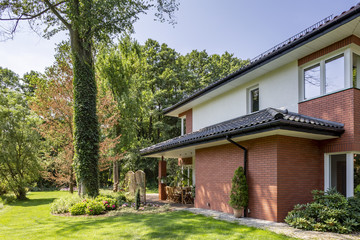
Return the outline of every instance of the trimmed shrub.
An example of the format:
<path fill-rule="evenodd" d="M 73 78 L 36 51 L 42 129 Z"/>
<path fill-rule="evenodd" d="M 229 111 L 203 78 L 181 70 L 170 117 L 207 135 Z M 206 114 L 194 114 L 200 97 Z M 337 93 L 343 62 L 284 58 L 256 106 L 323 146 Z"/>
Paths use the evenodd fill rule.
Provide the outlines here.
<path fill-rule="evenodd" d="M 100 195 L 95 198 L 95 201 L 100 202 L 105 208 L 105 210 L 114 210 L 118 207 L 118 203 L 116 199 L 106 196 Z"/>
<path fill-rule="evenodd" d="M 93 215 L 98 215 L 104 212 L 105 210 L 105 208 L 103 204 L 102 203 L 95 200 L 90 200 L 88 201 L 87 202 L 86 208 L 85 210 L 86 214 Z"/>
<path fill-rule="evenodd" d="M 316 190 L 312 191 L 314 201 L 312 203 L 296 205 L 292 211 L 288 213 L 287 217 L 285 218 L 285 222 L 291 226 L 296 228 L 308 230 L 323 231 L 327 231 L 341 233 L 348 233 L 359 230 L 360 210 L 360 198 L 357 196 L 348 199 L 334 189 L 330 189 L 325 192 Z"/>
<path fill-rule="evenodd" d="M 77 194 L 73 194 L 62 198 L 56 199 L 51 205 L 51 213 L 56 214 L 60 214 L 69 212 L 69 209 L 74 205 L 82 201 L 82 200 Z"/>
<path fill-rule="evenodd" d="M 71 215 L 84 215 L 86 211 L 87 205 L 87 204 L 86 200 L 83 200 L 85 201 L 79 202 L 75 204 L 71 207 L 69 209 L 69 213 L 70 211 Z"/>
<path fill-rule="evenodd" d="M 229 204 L 231 204 L 229 205 L 235 209 L 247 208 L 248 204 L 248 187 L 243 167 L 240 166 L 235 172 L 232 181 L 232 185 Z"/>

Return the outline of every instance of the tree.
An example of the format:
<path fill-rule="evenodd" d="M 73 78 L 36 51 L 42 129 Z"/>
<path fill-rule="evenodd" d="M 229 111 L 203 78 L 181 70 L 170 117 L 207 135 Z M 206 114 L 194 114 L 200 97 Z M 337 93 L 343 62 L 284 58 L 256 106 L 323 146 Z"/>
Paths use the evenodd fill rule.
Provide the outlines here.
<path fill-rule="evenodd" d="M 73 74 L 72 61 L 69 54 L 70 50 L 68 44 L 64 43 L 59 45 L 55 56 L 56 62 L 52 66 L 48 68 L 44 77 L 32 79 L 36 86 L 36 89 L 32 100 L 31 109 L 42 118 L 42 122 L 39 126 L 39 132 L 48 144 L 50 149 L 46 155 L 46 166 L 47 170 L 44 177 L 53 180 L 59 185 L 68 185 L 71 193 L 73 192 L 74 180 L 73 159 L 74 155 L 73 134 L 73 90 Z M 115 103 L 109 90 L 103 87 L 102 80 L 97 80 L 98 90 L 97 113 L 100 125 L 100 170 L 108 169 L 111 162 L 116 161 L 120 156 L 113 150 L 115 146 L 119 141 L 120 136 L 115 136 L 112 131 L 120 116 Z"/>
<path fill-rule="evenodd" d="M 40 1 L 32 0 L 5 0 L 0 3 L 0 20 L 15 22 L 4 34 L 11 37 L 16 31 L 19 21 L 28 21 L 34 27 L 44 25 L 44 37 L 50 37 L 61 30 L 67 30 L 70 36 L 71 50 L 72 54 L 74 77 L 73 83 L 74 87 L 74 137 L 75 155 L 74 160 L 80 195 L 88 194 L 95 197 L 98 193 L 99 187 L 98 171 L 99 143 L 98 121 L 96 114 L 96 88 L 93 58 L 94 42 L 108 41 L 116 34 L 133 30 L 132 25 L 138 19 L 138 15 L 145 12 L 153 7 L 157 7 L 157 18 L 164 22 L 166 14 L 172 21 L 172 14 L 177 8 L 176 0 L 156 0 L 152 1 L 140 0 L 129 1 L 125 0 L 109 0 L 105 1 L 93 0 L 44 0 Z"/>
<path fill-rule="evenodd" d="M 39 153 L 41 144 L 40 137 L 35 128 L 39 120 L 35 115 L 31 114 L 24 96 L 24 94 L 11 89 L 0 89 L 0 146 L 1 150 L 0 155 L 0 181 L 8 186 L 9 189 L 13 191 L 18 199 L 26 199 L 26 188 L 38 178 L 40 170 L 39 157 Z"/>

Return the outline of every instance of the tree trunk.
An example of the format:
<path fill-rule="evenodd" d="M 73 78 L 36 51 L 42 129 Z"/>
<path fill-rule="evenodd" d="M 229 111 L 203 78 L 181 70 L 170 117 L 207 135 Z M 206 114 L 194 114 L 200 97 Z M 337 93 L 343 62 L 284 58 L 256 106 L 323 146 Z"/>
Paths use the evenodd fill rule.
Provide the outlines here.
<path fill-rule="evenodd" d="M 119 179 L 118 165 L 118 161 L 115 161 L 113 164 L 113 183 L 114 181 L 113 191 L 116 192 L 118 191 Z"/>
<path fill-rule="evenodd" d="M 26 196 L 26 192 L 25 188 L 21 187 L 20 187 L 15 191 L 15 195 L 18 200 L 23 200 L 27 199 Z"/>
<path fill-rule="evenodd" d="M 79 33 L 75 30 L 71 30 L 70 33 L 73 64 L 74 80 L 73 79 L 74 93 L 74 147 L 75 151 L 74 162 L 75 169 L 78 185 L 81 188 L 78 193 L 82 196 L 87 195 L 94 197 L 98 195 L 99 191 L 99 172 L 98 168 L 99 150 L 99 138 L 98 121 L 96 113 L 96 96 L 97 92 L 91 46 L 93 41 L 84 37 L 80 38 Z"/>
<path fill-rule="evenodd" d="M 73 194 L 74 190 L 74 177 L 73 168 L 71 167 L 70 173 L 69 188 L 70 193 Z"/>

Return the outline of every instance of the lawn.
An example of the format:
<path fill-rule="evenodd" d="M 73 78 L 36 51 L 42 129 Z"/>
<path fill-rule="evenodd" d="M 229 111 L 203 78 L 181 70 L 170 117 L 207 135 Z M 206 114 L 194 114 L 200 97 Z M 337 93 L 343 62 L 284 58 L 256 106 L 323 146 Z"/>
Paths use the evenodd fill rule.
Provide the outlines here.
<path fill-rule="evenodd" d="M 97 239 L 289 239 L 289 238 L 266 231 L 217 220 L 183 211 L 170 212 L 158 214 L 129 214 L 113 217 L 78 217 L 54 216 L 50 214 L 50 204 L 55 199 L 70 193 L 64 192 L 34 192 L 27 195 L 31 200 L 17 202 L 10 205 L 6 205 L 0 212 L 0 239 Z"/>

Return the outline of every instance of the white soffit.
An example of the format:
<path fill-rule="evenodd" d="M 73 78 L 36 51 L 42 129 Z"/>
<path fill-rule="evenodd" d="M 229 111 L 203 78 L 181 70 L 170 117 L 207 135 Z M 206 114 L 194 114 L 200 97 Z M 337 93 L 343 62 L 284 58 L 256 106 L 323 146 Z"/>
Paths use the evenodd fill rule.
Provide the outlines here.
<path fill-rule="evenodd" d="M 343 39 L 351 35 L 356 35 L 360 37 L 360 26 L 358 26 L 360 21 L 360 17 L 357 18 L 327 33 L 304 45 L 299 47 L 294 50 L 271 61 L 266 64 L 255 69 L 242 76 L 241 76 L 234 80 L 206 93 L 201 96 L 196 98 L 166 114 L 166 115 L 171 116 L 178 117 L 179 114 L 188 110 L 212 98 L 228 91 L 238 86 L 242 85 L 263 75 L 289 63 L 297 60 L 323 48 Z"/>
<path fill-rule="evenodd" d="M 233 141 L 239 142 L 259 138 L 277 135 L 295 137 L 316 140 L 322 140 L 338 138 L 339 137 L 326 135 L 302 132 L 287 130 L 279 130 L 275 130 L 263 132 L 255 134 L 232 138 Z M 223 139 L 225 140 L 213 141 L 215 142 L 199 143 L 199 144 L 175 149 L 171 150 L 166 150 L 162 152 L 147 155 L 144 157 L 153 157 L 176 158 L 186 158 L 195 156 L 195 150 L 227 144 L 231 144 L 227 140 Z"/>

